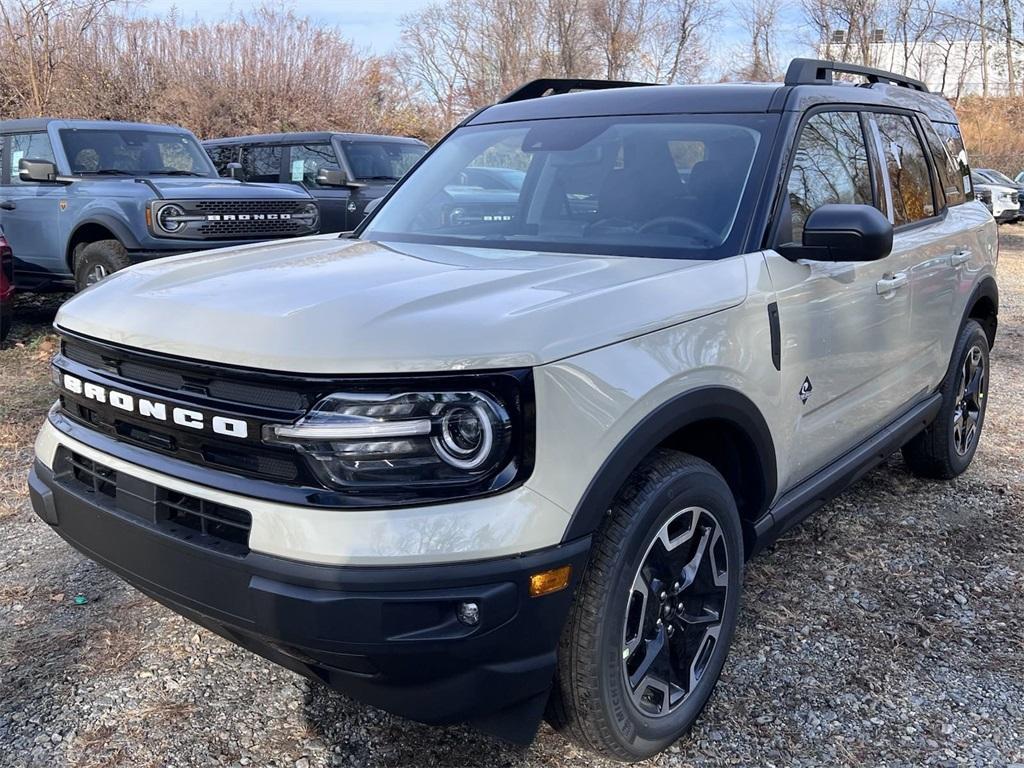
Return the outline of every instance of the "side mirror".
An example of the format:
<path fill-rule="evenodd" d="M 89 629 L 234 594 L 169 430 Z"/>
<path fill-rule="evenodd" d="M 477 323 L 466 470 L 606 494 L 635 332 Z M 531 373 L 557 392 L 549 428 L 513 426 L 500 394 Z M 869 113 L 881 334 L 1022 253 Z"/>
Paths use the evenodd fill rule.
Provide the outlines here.
<path fill-rule="evenodd" d="M 345 186 L 347 181 L 346 175 L 342 170 L 336 169 L 320 169 L 317 174 L 316 179 L 316 183 L 321 186 L 333 186 L 338 187 Z"/>
<path fill-rule="evenodd" d="M 242 165 L 237 162 L 230 162 L 226 164 L 227 177 L 236 180 L 243 180 L 243 172 Z"/>
<path fill-rule="evenodd" d="M 56 166 L 52 161 L 47 160 L 23 158 L 19 160 L 19 180 L 26 182 L 46 183 L 67 182 L 59 177 Z"/>
<path fill-rule="evenodd" d="M 322 169 L 318 171 L 316 178 L 316 183 L 321 186 L 356 188 L 360 188 L 366 185 L 348 179 L 344 171 L 337 169 Z"/>
<path fill-rule="evenodd" d="M 876 207 L 864 204 L 826 204 L 816 209 L 808 216 L 803 229 L 802 246 L 787 249 L 786 257 L 831 262 L 868 262 L 883 259 L 891 253 L 893 242 L 893 225 Z"/>

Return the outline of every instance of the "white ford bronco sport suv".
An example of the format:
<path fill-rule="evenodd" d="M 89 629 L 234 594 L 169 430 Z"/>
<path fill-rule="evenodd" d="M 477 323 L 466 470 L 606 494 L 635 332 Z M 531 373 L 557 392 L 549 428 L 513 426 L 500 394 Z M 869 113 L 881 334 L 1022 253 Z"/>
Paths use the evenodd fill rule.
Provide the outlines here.
<path fill-rule="evenodd" d="M 507 739 L 529 742 L 542 716 L 588 749 L 626 761 L 650 756 L 676 740 L 694 722 L 714 688 L 736 627 L 745 560 L 898 449 L 915 474 L 950 479 L 970 465 L 982 430 L 997 309 L 996 224 L 972 195 L 956 117 L 942 98 L 895 74 L 823 61 L 796 60 L 782 84 L 644 87 L 588 81 L 536 81 L 463 121 L 400 182 L 356 232 L 231 248 L 132 266 L 65 303 L 55 322 L 63 341 L 53 369 L 60 395 L 39 435 L 29 488 L 36 513 L 67 541 L 150 596 L 231 641 L 368 703 L 425 723 L 468 722 Z M 521 187 L 499 195 L 457 182 L 473 166 L 523 170 Z M 832 82 L 835 71 L 865 78 L 863 86 Z"/>

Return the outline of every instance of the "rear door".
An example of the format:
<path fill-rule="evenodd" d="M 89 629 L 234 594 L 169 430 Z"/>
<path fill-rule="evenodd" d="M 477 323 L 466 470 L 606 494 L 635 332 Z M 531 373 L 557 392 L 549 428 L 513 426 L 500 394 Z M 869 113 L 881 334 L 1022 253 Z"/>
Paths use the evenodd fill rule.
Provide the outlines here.
<path fill-rule="evenodd" d="M 897 415 L 907 400 L 906 340 L 910 329 L 910 259 L 905 249 L 875 263 L 790 261 L 771 249 L 765 256 L 776 296 L 781 336 L 780 370 L 785 418 L 794 426 L 780 448 L 791 460 L 779 483 L 781 488 L 791 487 L 873 434 Z M 812 211 L 827 203 L 872 204 L 887 211 L 885 189 L 871 146 L 869 122 L 854 108 L 828 108 L 805 115 L 790 164 L 775 243 L 800 243 L 804 223 Z"/>
<path fill-rule="evenodd" d="M 248 182 L 261 183 L 282 183 L 284 147 L 278 144 L 242 144 L 239 161 L 242 167 L 243 179 Z"/>
<path fill-rule="evenodd" d="M 952 261 L 972 249 L 970 227 L 966 226 L 959 205 L 949 206 L 946 191 L 938 181 L 934 151 L 930 148 L 924 124 L 916 114 L 896 112 L 873 112 L 869 118 L 875 147 L 883 169 L 890 215 L 895 227 L 893 257 L 899 260 L 910 279 L 911 319 L 909 334 L 902 345 L 901 376 L 906 378 L 901 397 L 906 403 L 933 391 L 946 371 L 955 333 L 950 327 L 956 288 L 955 274 Z M 955 202 L 964 202 L 963 191 L 951 190 L 950 195 Z"/>
<path fill-rule="evenodd" d="M 44 131 L 6 135 L 4 143 L 4 164 L 0 194 L 0 223 L 11 245 L 15 260 L 16 280 L 41 278 L 51 276 L 63 277 L 69 274 L 64 248 L 68 226 L 61 215 L 67 206 L 68 187 L 64 184 L 21 181 L 19 177 L 19 162 L 22 158 L 56 161 L 50 136 Z"/>
<path fill-rule="evenodd" d="M 348 207 L 351 200 L 351 190 L 346 187 L 322 186 L 315 181 L 320 170 L 341 170 L 342 166 L 339 162 L 334 145 L 329 142 L 311 142 L 309 143 L 289 145 L 286 161 L 287 179 L 290 183 L 299 185 L 306 189 L 319 202 L 321 222 L 320 233 L 344 231 L 351 228 L 348 224 Z"/>

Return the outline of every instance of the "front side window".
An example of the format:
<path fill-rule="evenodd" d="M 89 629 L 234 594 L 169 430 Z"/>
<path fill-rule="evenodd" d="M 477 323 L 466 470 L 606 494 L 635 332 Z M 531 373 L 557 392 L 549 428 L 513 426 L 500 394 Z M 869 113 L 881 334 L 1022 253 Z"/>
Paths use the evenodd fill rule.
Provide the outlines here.
<path fill-rule="evenodd" d="M 9 176 L 12 184 L 22 184 L 19 174 L 19 164 L 21 159 L 56 161 L 48 134 L 44 131 L 35 133 L 17 134 L 9 137 L 10 146 L 9 163 Z"/>
<path fill-rule="evenodd" d="M 356 179 L 362 180 L 398 181 L 425 153 L 427 148 L 420 144 L 390 141 L 342 140 L 340 144 Z"/>
<path fill-rule="evenodd" d="M 173 175 L 210 177 L 216 175 L 209 157 L 195 138 L 186 133 L 137 129 L 61 129 L 60 136 L 73 175 L 124 175 L 128 176 Z"/>
<path fill-rule="evenodd" d="M 935 214 L 929 168 L 927 160 L 912 119 L 906 115 L 894 113 L 875 113 L 872 117 L 878 132 L 879 148 L 888 177 L 891 192 L 893 224 L 898 226 L 922 220 L 931 217 Z"/>
<path fill-rule="evenodd" d="M 746 229 L 736 223 L 756 192 L 749 180 L 759 179 L 778 118 L 773 115 L 676 115 L 565 118 L 464 127 L 447 139 L 403 183 L 370 220 L 359 236 L 371 239 L 541 251 L 706 259 L 735 254 Z M 517 182 L 510 186 L 473 184 L 476 169 L 502 170 Z"/>
<path fill-rule="evenodd" d="M 296 145 L 290 146 L 289 165 L 289 180 L 313 188 L 319 188 L 316 178 L 321 170 L 341 170 L 332 145 L 328 143 L 319 144 Z"/>
<path fill-rule="evenodd" d="M 800 242 L 806 221 L 811 212 L 822 205 L 839 203 L 856 204 L 873 204 L 872 187 L 866 143 L 858 113 L 849 111 L 818 112 L 811 116 L 803 127 L 794 157 L 787 190 L 792 219 L 792 241 Z"/>
<path fill-rule="evenodd" d="M 242 147 L 240 162 L 242 166 L 243 177 L 246 181 L 261 183 L 279 183 L 283 149 L 281 146 L 267 145 L 249 145 Z"/>

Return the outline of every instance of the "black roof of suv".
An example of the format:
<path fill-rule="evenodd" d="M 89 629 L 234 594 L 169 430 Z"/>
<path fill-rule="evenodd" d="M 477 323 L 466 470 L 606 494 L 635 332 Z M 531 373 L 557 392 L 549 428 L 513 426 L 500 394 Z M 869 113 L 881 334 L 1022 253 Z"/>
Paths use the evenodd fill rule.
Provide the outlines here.
<path fill-rule="evenodd" d="M 681 113 L 754 113 L 803 111 L 818 103 L 852 102 L 870 105 L 895 105 L 923 112 L 942 122 L 957 122 L 955 114 L 944 97 L 929 92 L 924 83 L 880 70 L 828 61 L 795 59 L 788 69 L 784 83 L 729 83 L 702 85 L 667 85 L 579 80 L 537 80 L 522 87 L 497 104 L 474 113 L 463 123 L 469 125 L 544 118 Z M 837 82 L 833 73 L 850 74 L 865 78 L 865 84 Z M 570 93 L 573 98 L 557 98 Z"/>

